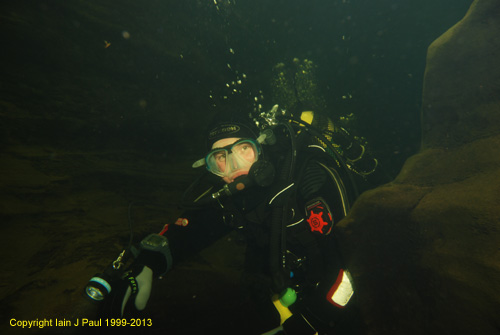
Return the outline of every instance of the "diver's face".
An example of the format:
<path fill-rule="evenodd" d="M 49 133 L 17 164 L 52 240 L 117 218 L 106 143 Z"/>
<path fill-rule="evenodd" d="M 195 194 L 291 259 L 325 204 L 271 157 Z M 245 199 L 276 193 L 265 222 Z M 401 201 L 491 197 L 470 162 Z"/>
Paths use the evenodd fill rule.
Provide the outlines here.
<path fill-rule="evenodd" d="M 232 147 L 230 157 L 226 157 L 226 152 L 222 151 L 220 153 L 216 153 L 214 157 L 218 168 L 225 176 L 221 178 L 227 183 L 232 183 L 238 176 L 247 175 L 251 166 L 256 160 L 256 156 L 257 154 L 253 146 L 243 141 Z M 215 142 L 212 147 L 212 149 L 223 148 L 231 145 L 241 139 L 239 138 L 225 138 Z M 226 160 L 230 160 L 229 164 Z M 229 168 L 229 172 L 225 170 Z"/>

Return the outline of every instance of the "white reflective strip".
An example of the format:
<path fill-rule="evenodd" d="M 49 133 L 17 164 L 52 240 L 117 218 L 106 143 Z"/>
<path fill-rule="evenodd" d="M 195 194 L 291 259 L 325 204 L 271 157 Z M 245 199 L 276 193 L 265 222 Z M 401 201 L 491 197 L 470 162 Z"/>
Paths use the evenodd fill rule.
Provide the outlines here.
<path fill-rule="evenodd" d="M 344 216 L 347 216 L 348 211 L 349 211 L 346 192 L 345 187 L 340 177 L 336 171 L 327 167 L 327 166 L 323 164 L 318 162 L 318 164 L 322 166 L 330 175 L 336 184 L 341 200 L 343 207 Z"/>
<path fill-rule="evenodd" d="M 343 271 L 342 281 L 338 287 L 333 293 L 330 298 L 332 302 L 333 302 L 338 305 L 344 307 L 348 303 L 354 292 L 351 282 L 345 271 Z"/>
<path fill-rule="evenodd" d="M 285 191 L 295 185 L 294 184 L 293 182 L 292 184 L 291 184 L 277 193 L 269 202 L 270 205 L 281 193 L 285 192 Z"/>
<path fill-rule="evenodd" d="M 296 222 L 291 224 L 290 224 L 286 226 L 288 228 L 296 225 L 305 220 L 303 219 L 300 220 Z"/>
<path fill-rule="evenodd" d="M 313 148 L 318 148 L 322 150 L 324 152 L 326 152 L 324 148 L 318 145 L 308 145 L 308 147 Z"/>

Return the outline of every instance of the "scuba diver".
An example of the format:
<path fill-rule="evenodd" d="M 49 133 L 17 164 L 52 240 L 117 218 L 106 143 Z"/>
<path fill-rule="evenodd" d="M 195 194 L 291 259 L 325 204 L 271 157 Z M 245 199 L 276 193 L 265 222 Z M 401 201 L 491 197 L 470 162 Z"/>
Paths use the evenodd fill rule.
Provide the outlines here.
<path fill-rule="evenodd" d="M 254 297 L 265 296 L 268 304 L 273 304 L 280 316 L 275 328 L 264 334 L 344 334 L 359 333 L 361 327 L 353 281 L 338 249 L 333 227 L 348 214 L 351 205 L 357 196 L 356 184 L 352 175 L 353 171 L 373 172 L 377 164 L 375 159 L 367 158 L 363 147 L 351 140 L 326 117 L 310 111 L 293 116 L 275 105 L 270 111 L 261 113 L 251 119 L 230 115 L 215 122 L 209 128 L 207 139 L 207 155 L 193 164 L 194 168 L 204 168 L 205 172 L 184 192 L 182 202 L 185 212 L 175 223 L 166 225 L 160 233 L 147 236 L 137 245 L 125 250 L 107 270 L 92 278 L 85 290 L 87 296 L 96 301 L 111 300 L 118 306 L 119 314 L 125 313 L 130 308 L 143 311 L 149 298 L 153 278 L 163 276 L 181 259 L 202 249 L 195 236 L 201 236 L 208 244 L 212 235 L 212 242 L 230 229 L 237 229 L 246 239 L 245 277 L 247 286 L 261 290 Z M 124 265 L 129 257 L 133 257 L 132 265 L 125 271 Z M 265 278 L 257 282 L 251 278 Z"/>

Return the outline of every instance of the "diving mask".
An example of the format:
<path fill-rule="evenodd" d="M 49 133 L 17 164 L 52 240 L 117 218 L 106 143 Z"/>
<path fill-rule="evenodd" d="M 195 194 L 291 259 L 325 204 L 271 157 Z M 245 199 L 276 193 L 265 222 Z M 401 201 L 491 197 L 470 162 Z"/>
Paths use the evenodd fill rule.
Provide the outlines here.
<path fill-rule="evenodd" d="M 193 167 L 201 166 L 205 163 L 207 170 L 216 175 L 224 178 L 225 177 L 232 179 L 233 177 L 237 176 L 238 172 L 245 172 L 241 174 L 246 174 L 253 163 L 257 161 L 262 149 L 258 141 L 251 139 L 241 139 L 225 147 L 212 149 L 207 155 L 203 161 L 201 160 L 195 163 Z"/>

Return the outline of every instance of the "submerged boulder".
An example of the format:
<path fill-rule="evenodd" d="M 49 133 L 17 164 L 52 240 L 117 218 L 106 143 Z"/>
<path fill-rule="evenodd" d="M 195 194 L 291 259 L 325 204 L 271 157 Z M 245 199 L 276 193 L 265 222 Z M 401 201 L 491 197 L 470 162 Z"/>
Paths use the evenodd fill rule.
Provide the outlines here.
<path fill-rule="evenodd" d="M 369 334 L 497 334 L 500 328 L 500 193 L 500 0 L 475 0 L 465 17 L 430 45 L 427 56 L 422 105 L 422 146 L 420 152 L 408 159 L 398 177 L 391 183 L 365 193 L 359 198 L 348 217 L 339 223 L 338 230 L 343 249 L 357 286 L 358 298 Z"/>

